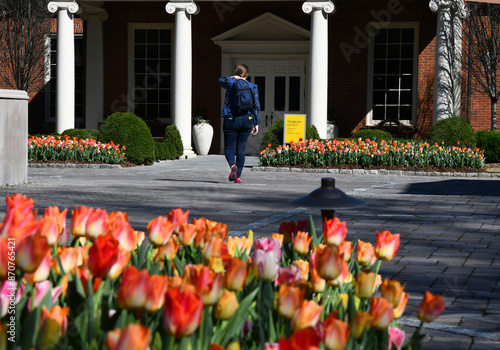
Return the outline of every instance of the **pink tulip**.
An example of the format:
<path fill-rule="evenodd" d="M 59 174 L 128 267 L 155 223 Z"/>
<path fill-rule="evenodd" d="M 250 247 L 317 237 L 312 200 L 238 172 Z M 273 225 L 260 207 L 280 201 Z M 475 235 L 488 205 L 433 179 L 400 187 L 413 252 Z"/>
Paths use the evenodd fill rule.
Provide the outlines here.
<path fill-rule="evenodd" d="M 252 264 L 257 267 L 258 276 L 262 279 L 266 281 L 274 281 L 278 274 L 280 266 L 279 263 L 279 258 L 273 250 L 267 252 L 263 250 L 259 249 L 254 251 L 252 255 Z"/>
<path fill-rule="evenodd" d="M 395 346 L 397 350 L 401 350 L 404 340 L 405 336 L 405 332 L 399 328 L 395 327 L 390 327 L 388 331 L 389 335 L 389 341 L 388 350 L 390 350 L 393 348 L 393 344 Z"/>

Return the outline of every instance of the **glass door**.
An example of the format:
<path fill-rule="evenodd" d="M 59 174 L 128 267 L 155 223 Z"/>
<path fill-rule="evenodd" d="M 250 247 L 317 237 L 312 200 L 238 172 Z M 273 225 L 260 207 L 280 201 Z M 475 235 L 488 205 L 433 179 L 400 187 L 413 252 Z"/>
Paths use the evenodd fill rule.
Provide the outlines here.
<path fill-rule="evenodd" d="M 303 114 L 305 110 L 304 105 L 305 83 L 304 75 L 305 65 L 305 61 L 301 60 L 248 60 L 246 61 L 236 61 L 235 64 L 245 63 L 249 68 L 249 80 L 258 86 L 261 109 L 261 122 L 259 126 L 259 133 L 255 136 L 250 136 L 246 149 L 246 153 L 250 155 L 257 155 L 259 154 L 262 137 L 269 128 L 280 119 L 283 119 L 285 114 Z"/>

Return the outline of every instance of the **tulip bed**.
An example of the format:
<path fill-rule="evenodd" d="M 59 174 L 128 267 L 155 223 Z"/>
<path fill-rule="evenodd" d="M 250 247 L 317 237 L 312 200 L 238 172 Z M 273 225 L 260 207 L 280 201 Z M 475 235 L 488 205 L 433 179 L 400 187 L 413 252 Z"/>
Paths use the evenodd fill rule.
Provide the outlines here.
<path fill-rule="evenodd" d="M 125 160 L 124 152 L 127 148 L 124 146 L 116 145 L 112 142 L 106 143 L 97 142 L 92 139 L 79 139 L 76 137 L 71 138 L 67 135 L 63 136 L 52 136 L 34 137 L 30 136 L 28 139 L 28 158 L 30 162 L 35 160 L 42 161 L 60 160 L 62 161 L 71 160 L 111 164 L 119 164 Z"/>
<path fill-rule="evenodd" d="M 291 166 L 302 164 L 314 167 L 323 166 L 332 166 L 344 164 L 357 165 L 367 168 L 374 166 L 392 166 L 397 165 L 407 167 L 412 166 L 421 168 L 431 166 L 457 168 L 461 167 L 484 168 L 485 160 L 482 150 L 458 144 L 452 147 L 446 147 L 442 145 L 423 142 L 382 141 L 378 142 L 367 139 L 361 139 L 355 140 L 315 140 L 311 139 L 296 143 L 292 141 L 289 145 L 281 145 L 274 149 L 267 148 L 260 152 L 259 164 L 263 166 L 279 166 L 284 165 Z"/>
<path fill-rule="evenodd" d="M 404 288 L 397 280 L 382 279 L 379 273 L 381 262 L 390 260 L 396 255 L 400 242 L 399 234 L 377 231 L 375 243 L 346 241 L 347 226 L 337 218 L 323 221 L 323 233 L 317 235 L 312 220 L 283 222 L 273 237 L 254 239 L 252 231 L 241 237 L 227 237 L 227 225 L 202 218 L 188 219 L 189 211 L 174 209 L 168 215 L 155 218 L 147 226 L 147 235 L 132 228 L 125 213 L 82 207 L 73 208 L 70 228 L 66 227 L 67 209 L 47 208 L 42 216 L 36 216 L 33 200 L 20 194 L 7 196 L 7 213 L 0 226 L 0 348 L 41 349 L 269 349 L 419 349 L 423 337 L 420 332 L 423 322 L 431 322 L 443 312 L 445 306 L 441 297 L 426 292 L 416 314 L 422 323 L 409 340 L 397 324 L 409 300 Z M 73 238 L 71 244 L 66 244 L 70 230 Z"/>

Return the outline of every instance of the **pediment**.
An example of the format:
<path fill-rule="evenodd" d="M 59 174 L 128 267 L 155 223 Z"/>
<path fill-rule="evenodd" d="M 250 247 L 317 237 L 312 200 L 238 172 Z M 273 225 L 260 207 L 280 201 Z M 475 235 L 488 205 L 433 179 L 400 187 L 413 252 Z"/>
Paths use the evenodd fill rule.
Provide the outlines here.
<path fill-rule="evenodd" d="M 307 30 L 275 15 L 268 12 L 262 15 L 242 24 L 212 38 L 215 44 L 219 44 L 222 42 L 244 42 L 253 41 L 251 42 L 280 41 L 309 41 L 310 37 L 310 32 Z"/>

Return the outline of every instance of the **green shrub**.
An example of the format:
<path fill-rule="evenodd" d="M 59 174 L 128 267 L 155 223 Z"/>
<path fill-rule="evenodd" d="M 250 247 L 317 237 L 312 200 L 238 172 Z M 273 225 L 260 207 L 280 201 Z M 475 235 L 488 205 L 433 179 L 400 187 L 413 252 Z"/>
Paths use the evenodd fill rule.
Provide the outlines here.
<path fill-rule="evenodd" d="M 169 144 L 162 141 L 155 141 L 155 155 L 158 161 L 159 160 L 165 160 L 170 159 L 170 151 L 168 146 Z"/>
<path fill-rule="evenodd" d="M 132 113 L 126 113 L 118 112 L 111 115 L 104 121 L 99 129 L 98 137 L 98 141 L 108 143 L 112 141 L 116 144 L 125 145 L 127 150 L 125 152 L 127 160 L 135 164 L 144 164 L 151 165 L 155 160 L 155 146 L 153 138 L 147 124 L 137 116 Z"/>
<path fill-rule="evenodd" d="M 63 131 L 62 135 L 67 135 L 71 137 L 71 138 L 76 137 L 79 139 L 92 139 L 97 140 L 98 136 L 98 132 L 97 130 L 85 129 L 68 129 L 64 131 Z"/>
<path fill-rule="evenodd" d="M 482 150 L 483 150 L 485 158 L 486 158 L 486 162 L 491 163 L 495 163 L 500 162 L 500 132 L 496 131 L 483 130 L 476 133 L 476 146 Z"/>
<path fill-rule="evenodd" d="M 281 119 L 271 125 L 263 136 L 261 141 L 260 150 L 266 149 L 271 144 L 270 148 L 277 148 L 278 146 L 283 144 L 283 139 L 284 119 Z M 314 125 L 306 126 L 306 139 L 310 139 L 319 140 L 320 138 L 317 129 Z"/>
<path fill-rule="evenodd" d="M 171 124 L 173 125 L 168 126 L 166 130 L 165 137 L 163 142 L 164 142 L 169 144 L 168 148 L 170 149 L 170 155 L 169 159 L 178 159 L 184 153 L 184 148 L 181 136 L 179 131 L 175 124 Z"/>
<path fill-rule="evenodd" d="M 444 146 L 456 146 L 459 141 L 462 146 L 466 143 L 472 147 L 475 145 L 475 134 L 472 127 L 464 118 L 458 117 L 451 117 L 440 121 L 433 125 L 426 137 L 427 141 L 432 144 L 436 143 L 441 145 L 444 140 Z"/>
<path fill-rule="evenodd" d="M 363 130 L 359 130 L 353 134 L 352 138 L 356 139 L 361 138 L 362 140 L 369 139 L 375 141 L 379 141 L 383 140 L 386 141 L 390 141 L 393 139 L 392 135 L 388 132 L 383 130 L 373 129 L 361 129 Z"/>

